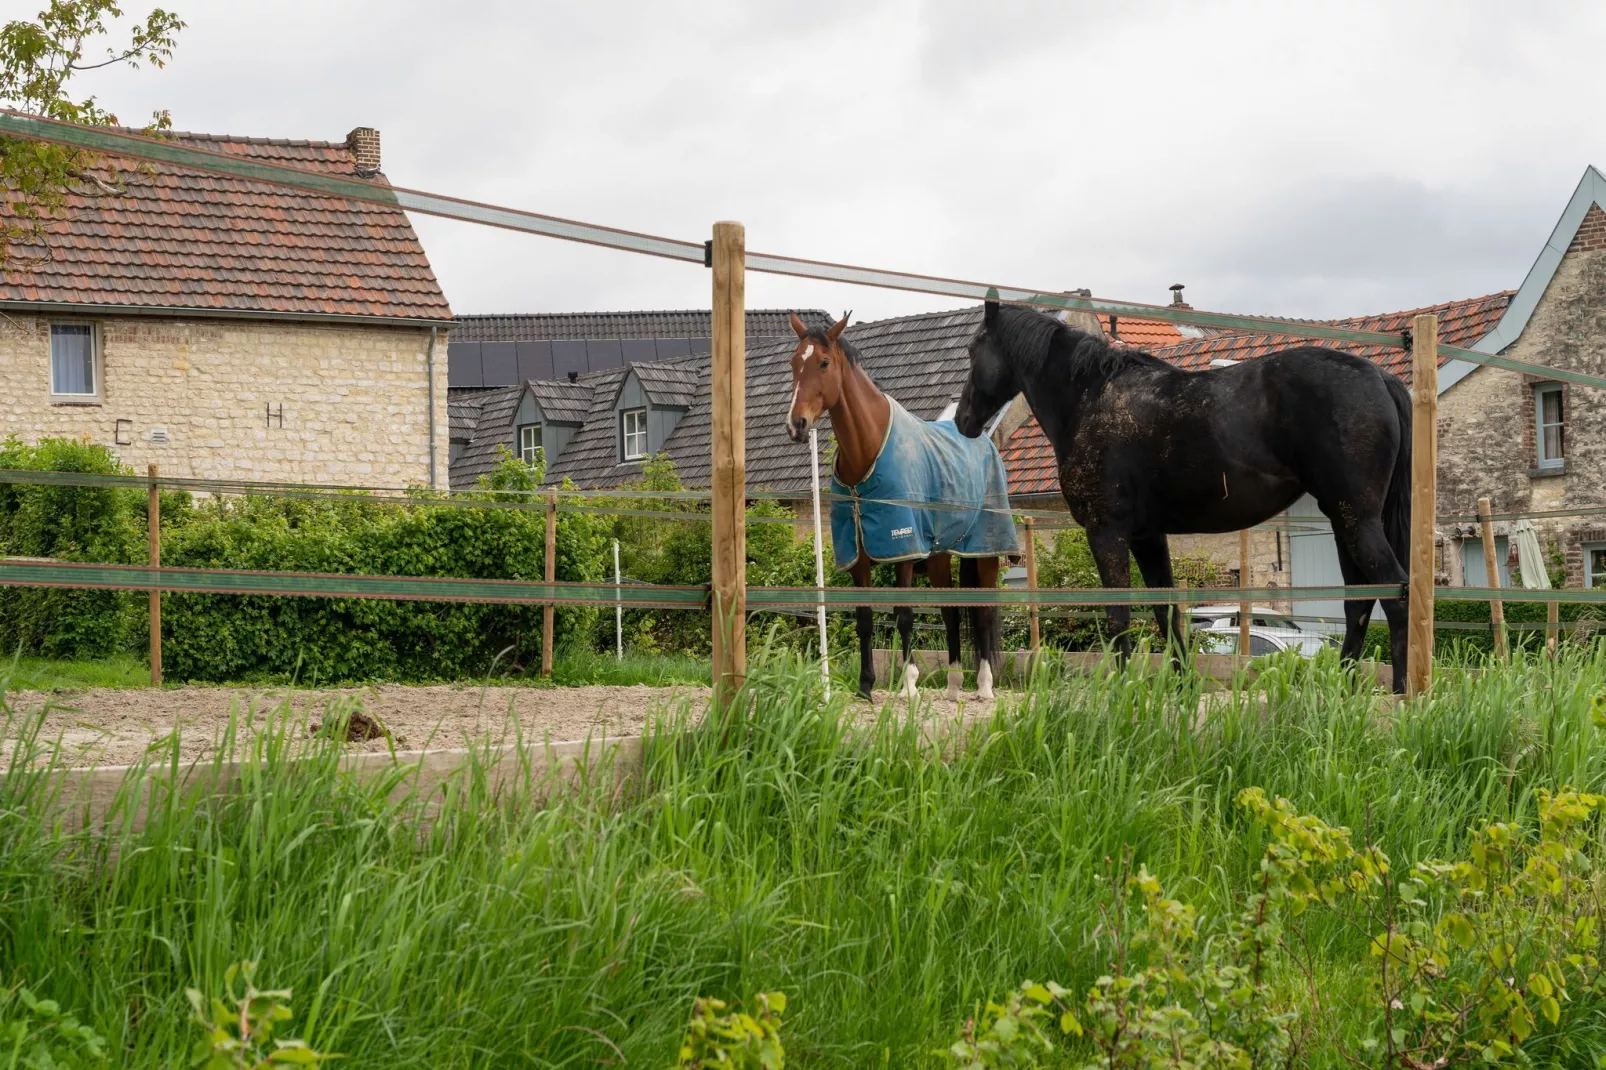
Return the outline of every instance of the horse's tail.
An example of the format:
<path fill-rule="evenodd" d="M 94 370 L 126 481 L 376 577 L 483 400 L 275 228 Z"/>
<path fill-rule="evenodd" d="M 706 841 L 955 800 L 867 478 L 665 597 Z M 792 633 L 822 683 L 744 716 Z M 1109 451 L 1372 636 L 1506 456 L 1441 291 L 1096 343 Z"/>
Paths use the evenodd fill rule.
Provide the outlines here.
<path fill-rule="evenodd" d="M 1400 380 L 1392 375 L 1385 375 L 1387 389 L 1394 404 L 1400 435 L 1400 445 L 1385 498 L 1382 518 L 1386 538 L 1397 559 L 1408 574 L 1410 566 L 1411 488 L 1412 454 L 1412 399 L 1410 393 Z"/>

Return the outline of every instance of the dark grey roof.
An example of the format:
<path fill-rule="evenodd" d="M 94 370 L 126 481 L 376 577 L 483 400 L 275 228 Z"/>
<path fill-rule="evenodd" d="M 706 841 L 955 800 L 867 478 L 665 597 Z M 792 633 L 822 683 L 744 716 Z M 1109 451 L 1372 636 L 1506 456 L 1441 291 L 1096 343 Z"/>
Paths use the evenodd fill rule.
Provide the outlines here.
<path fill-rule="evenodd" d="M 933 420 L 960 393 L 969 368 L 968 345 L 980 323 L 982 310 L 978 307 L 892 319 L 850 327 L 846 335 L 859 348 L 864 366 L 880 387 L 916 416 Z M 790 359 L 796 340 L 786 339 L 749 345 L 747 352 L 746 457 L 748 487 L 781 491 L 806 490 L 811 482 L 807 448 L 789 441 L 784 425 L 790 394 Z M 549 476 L 555 479 L 567 475 L 582 487 L 610 487 L 636 477 L 640 466 L 614 464 L 617 453 L 611 403 L 618 382 L 606 389 L 598 378 L 593 398 L 608 398 L 572 443 Z M 709 367 L 705 357 L 696 363 L 697 383 L 692 405 L 665 445 L 684 484 L 702 488 L 710 483 L 710 420 Z M 829 436 L 828 417 L 820 429 Z M 578 450 L 585 439 L 587 450 Z"/>
<path fill-rule="evenodd" d="M 700 369 L 706 365 L 709 358 L 703 357 L 682 360 L 634 364 L 630 365 L 652 405 L 686 409 L 692 406 L 701 377 Z"/>
<path fill-rule="evenodd" d="M 459 441 L 468 440 L 472 438 L 487 391 L 479 390 L 469 391 L 449 391 L 448 408 L 450 439 Z"/>
<path fill-rule="evenodd" d="M 534 397 L 546 419 L 557 423 L 583 424 L 590 409 L 593 389 L 589 378 L 573 383 L 566 380 L 531 381 L 525 385 Z"/>
<path fill-rule="evenodd" d="M 504 342 L 591 339 L 708 339 L 711 335 L 711 310 L 668 310 L 608 312 L 468 315 L 457 317 L 450 335 L 451 342 Z M 792 336 L 788 317 L 793 310 L 748 310 L 746 329 L 749 338 Z M 809 326 L 828 326 L 833 320 L 822 310 L 796 310 Z"/>
<path fill-rule="evenodd" d="M 491 473 L 497 465 L 500 445 L 512 449 L 512 422 L 519 406 L 525 387 L 520 385 L 483 391 L 477 395 L 480 399 L 479 415 L 472 439 L 450 468 L 449 483 L 451 488 L 458 491 L 472 489 L 480 476 Z"/>
<path fill-rule="evenodd" d="M 551 459 L 547 471 L 547 482 L 556 483 L 567 477 L 582 487 L 610 487 L 637 478 L 642 470 L 640 462 L 618 463 L 617 427 L 614 416 L 614 403 L 627 370 L 620 367 L 586 377 L 592 388 L 591 405 L 587 419 L 559 457 Z"/>

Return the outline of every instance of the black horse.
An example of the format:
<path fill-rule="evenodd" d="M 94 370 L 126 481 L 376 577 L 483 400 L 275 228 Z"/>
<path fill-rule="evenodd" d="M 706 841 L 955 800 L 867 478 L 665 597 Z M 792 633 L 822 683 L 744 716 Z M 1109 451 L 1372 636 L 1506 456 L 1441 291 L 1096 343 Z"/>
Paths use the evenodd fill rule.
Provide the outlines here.
<path fill-rule="evenodd" d="M 1185 372 L 1145 352 L 1121 348 L 1036 311 L 989 302 L 970 348 L 971 370 L 954 419 L 962 433 L 974 437 L 1003 405 L 1022 392 L 1054 448 L 1063 495 L 1075 520 L 1084 527 L 1105 587 L 1130 587 L 1129 552 L 1151 588 L 1174 585 L 1167 534 L 1237 531 L 1264 522 L 1309 492 L 1332 524 L 1345 583 L 1402 584 L 1406 581 L 1410 519 L 1411 399 L 1403 383 L 1365 359 L 1320 347 L 1299 347 L 1209 371 Z M 1404 598 L 1381 600 L 1390 629 L 1394 690 L 1404 692 L 1407 621 Z M 1352 661 L 1360 655 L 1373 602 L 1348 599 L 1342 657 Z M 1123 657 L 1130 654 L 1130 606 L 1109 606 L 1108 618 Z M 1181 621 L 1175 607 L 1155 606 L 1155 616 L 1168 642 L 1179 641 Z"/>

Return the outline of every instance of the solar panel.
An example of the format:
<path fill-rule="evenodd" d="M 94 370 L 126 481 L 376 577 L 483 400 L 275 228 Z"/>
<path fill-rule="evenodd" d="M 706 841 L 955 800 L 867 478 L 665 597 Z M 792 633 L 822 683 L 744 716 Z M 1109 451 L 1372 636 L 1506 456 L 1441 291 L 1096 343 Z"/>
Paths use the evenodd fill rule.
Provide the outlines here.
<path fill-rule="evenodd" d="M 479 342 L 450 342 L 448 346 L 448 387 L 479 387 L 484 385 L 480 346 Z"/>
<path fill-rule="evenodd" d="M 583 374 L 590 370 L 586 358 L 586 343 L 582 340 L 552 341 L 552 354 L 555 378 L 564 379 L 571 372 Z"/>
<path fill-rule="evenodd" d="M 689 340 L 684 338 L 661 338 L 655 340 L 657 359 L 665 359 L 690 355 L 691 351 Z"/>
<path fill-rule="evenodd" d="M 521 381 L 534 380 L 548 380 L 554 378 L 552 347 L 551 342 L 541 341 L 521 341 L 516 343 L 518 374 Z"/>
<path fill-rule="evenodd" d="M 622 341 L 622 358 L 624 363 L 649 362 L 659 359 L 654 339 L 627 339 Z"/>
<path fill-rule="evenodd" d="M 689 340 L 689 354 L 704 354 L 711 353 L 711 338 L 693 338 Z"/>
<path fill-rule="evenodd" d="M 516 350 L 515 342 L 485 342 L 480 344 L 485 386 L 505 386 L 514 385 L 519 382 Z"/>
<path fill-rule="evenodd" d="M 586 343 L 589 370 L 597 371 L 620 367 L 623 363 L 622 347 L 619 339 L 591 340 Z"/>

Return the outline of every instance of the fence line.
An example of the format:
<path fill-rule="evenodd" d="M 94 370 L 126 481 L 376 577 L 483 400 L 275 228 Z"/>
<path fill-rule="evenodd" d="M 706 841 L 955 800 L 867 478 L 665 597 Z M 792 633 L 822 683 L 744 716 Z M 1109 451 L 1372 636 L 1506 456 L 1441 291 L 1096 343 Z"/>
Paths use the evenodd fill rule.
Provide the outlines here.
<path fill-rule="evenodd" d="M 711 244 L 640 233 L 326 173 L 180 145 L 118 130 L 56 121 L 0 109 L 0 133 L 296 189 L 634 253 L 708 264 Z M 1260 316 L 1247 316 L 1077 296 L 1056 292 L 751 252 L 746 254 L 746 270 L 973 300 L 994 300 L 1055 310 L 1076 310 L 1400 349 L 1410 348 L 1407 335 Z M 1606 378 L 1443 344 L 1437 346 L 1440 355 L 1594 388 L 1606 388 Z"/>

